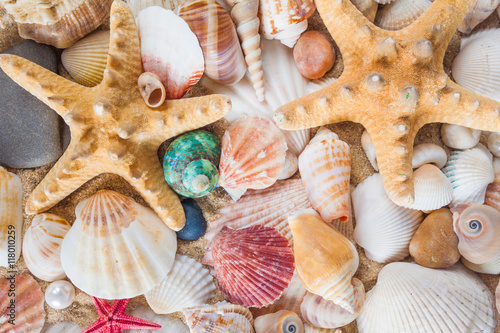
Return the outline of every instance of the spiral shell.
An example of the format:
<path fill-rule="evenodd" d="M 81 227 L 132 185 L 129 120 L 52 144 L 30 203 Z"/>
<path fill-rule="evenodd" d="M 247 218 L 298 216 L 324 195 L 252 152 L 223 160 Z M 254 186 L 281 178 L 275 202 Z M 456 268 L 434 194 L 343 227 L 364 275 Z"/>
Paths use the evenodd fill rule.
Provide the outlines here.
<path fill-rule="evenodd" d="M 153 108 L 161 106 L 165 100 L 166 96 L 165 88 L 157 75 L 152 73 L 146 72 L 140 75 L 138 81 L 139 90 L 146 104 L 151 108 Z"/>
<path fill-rule="evenodd" d="M 293 312 L 284 310 L 280 310 L 280 311 L 255 318 L 254 327 L 256 333 L 304 333 L 304 327 L 302 321 L 297 314 Z"/>
<path fill-rule="evenodd" d="M 20 178 L 15 174 L 9 172 L 0 166 L 0 253 L 0 267 L 11 268 L 16 263 L 19 257 L 21 249 L 21 236 L 23 224 L 22 201 L 22 186 Z"/>
<path fill-rule="evenodd" d="M 213 305 L 206 305 L 187 309 L 183 311 L 184 314 L 191 333 L 226 333 L 230 332 L 245 333 L 253 333 L 253 323 L 254 321 L 251 312 L 246 308 L 242 306 L 231 304 L 227 302 L 219 302 Z"/>
<path fill-rule="evenodd" d="M 445 150 L 441 147 L 435 144 L 431 143 L 423 143 L 413 147 L 412 164 L 412 168 L 415 169 L 425 164 L 432 164 L 440 169 L 444 167 L 446 163 L 447 159 L 447 154 Z"/>

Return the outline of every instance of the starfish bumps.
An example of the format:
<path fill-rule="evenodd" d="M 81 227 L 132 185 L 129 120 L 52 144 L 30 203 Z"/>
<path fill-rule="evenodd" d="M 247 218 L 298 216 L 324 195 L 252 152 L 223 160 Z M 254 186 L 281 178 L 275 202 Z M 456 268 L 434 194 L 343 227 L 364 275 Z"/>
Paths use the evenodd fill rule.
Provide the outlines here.
<path fill-rule="evenodd" d="M 413 24 L 399 31 L 388 31 L 378 28 L 366 19 L 352 4 L 350 0 L 316 0 L 316 6 L 325 24 L 341 51 L 344 62 L 344 71 L 339 79 L 323 89 L 287 104 L 277 110 L 274 117 L 280 127 L 287 130 L 295 130 L 344 121 L 360 122 L 369 133 L 376 150 L 377 161 L 387 194 L 396 204 L 404 206 L 412 204 L 414 200 L 412 165 L 411 161 L 414 138 L 421 127 L 428 123 L 438 122 L 455 124 L 488 131 L 500 131 L 500 103 L 468 91 L 451 81 L 443 70 L 443 60 L 448 45 L 474 0 L 436 0 Z"/>
<path fill-rule="evenodd" d="M 111 10 L 111 38 L 108 58 L 103 80 L 97 87 L 89 88 L 74 83 L 20 57 L 4 54 L 0 56 L 0 66 L 11 78 L 57 112 L 71 128 L 71 143 L 63 155 L 31 194 L 26 205 L 26 212 L 32 214 L 47 210 L 92 178 L 102 173 L 112 173 L 120 175 L 135 188 L 168 226 L 175 230 L 180 230 L 186 221 L 178 196 L 167 186 L 157 154 L 157 150 L 162 142 L 179 134 L 204 126 L 221 118 L 230 110 L 230 101 L 226 96 L 218 95 L 168 101 L 154 110 L 147 107 L 139 91 L 137 82 L 142 70 L 139 39 L 132 11 L 121 1 L 114 1 Z"/>

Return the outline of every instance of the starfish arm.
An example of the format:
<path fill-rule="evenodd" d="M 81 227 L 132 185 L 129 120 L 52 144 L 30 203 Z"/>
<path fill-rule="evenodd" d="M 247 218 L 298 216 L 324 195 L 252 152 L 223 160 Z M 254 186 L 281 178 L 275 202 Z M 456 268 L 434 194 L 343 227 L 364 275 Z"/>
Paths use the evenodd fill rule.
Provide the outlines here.
<path fill-rule="evenodd" d="M 107 320 L 103 318 L 101 318 L 89 326 L 83 331 L 80 333 L 105 333 L 109 331 L 107 325 L 106 327 L 107 321 Z"/>
<path fill-rule="evenodd" d="M 121 313 L 116 315 L 116 321 L 118 325 L 117 326 L 122 329 L 139 329 L 141 330 L 146 329 L 153 330 L 161 328 L 161 325 L 152 322 L 137 318 L 134 317 L 123 313 Z"/>

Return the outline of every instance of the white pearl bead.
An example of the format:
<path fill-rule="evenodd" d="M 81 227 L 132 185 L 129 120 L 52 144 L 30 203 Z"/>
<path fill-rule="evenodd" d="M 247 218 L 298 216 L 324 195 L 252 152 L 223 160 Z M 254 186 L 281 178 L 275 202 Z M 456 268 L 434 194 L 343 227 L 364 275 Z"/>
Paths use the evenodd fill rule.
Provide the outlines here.
<path fill-rule="evenodd" d="M 67 307 L 72 304 L 75 296 L 75 290 L 72 284 L 67 281 L 63 280 L 58 280 L 60 281 L 55 281 L 48 286 L 45 293 L 45 300 L 47 304 L 54 309 L 63 309 Z"/>
<path fill-rule="evenodd" d="M 494 132 L 490 134 L 488 138 L 488 147 L 492 154 L 498 157 L 500 157 L 500 132 Z"/>

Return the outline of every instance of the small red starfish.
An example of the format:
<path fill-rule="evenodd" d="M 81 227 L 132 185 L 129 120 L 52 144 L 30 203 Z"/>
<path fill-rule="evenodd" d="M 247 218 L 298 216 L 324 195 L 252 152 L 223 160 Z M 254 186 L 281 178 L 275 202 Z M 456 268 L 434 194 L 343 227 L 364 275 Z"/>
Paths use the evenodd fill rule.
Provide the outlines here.
<path fill-rule="evenodd" d="M 130 316 L 124 313 L 130 299 L 116 300 L 111 306 L 107 301 L 98 298 L 92 297 L 96 308 L 100 318 L 90 326 L 85 329 L 82 333 L 121 333 L 123 329 L 156 329 L 161 328 L 161 325 Z"/>

